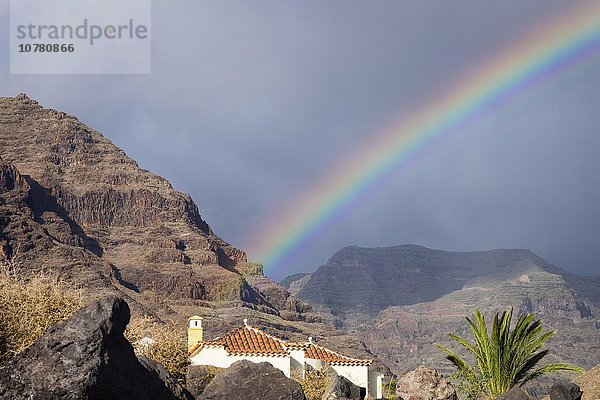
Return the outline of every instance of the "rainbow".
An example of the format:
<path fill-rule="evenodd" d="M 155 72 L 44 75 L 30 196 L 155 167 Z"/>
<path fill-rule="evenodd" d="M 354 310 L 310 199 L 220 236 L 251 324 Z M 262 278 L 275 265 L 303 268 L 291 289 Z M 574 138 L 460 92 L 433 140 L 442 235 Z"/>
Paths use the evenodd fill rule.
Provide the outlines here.
<path fill-rule="evenodd" d="M 587 4 L 582 4 L 571 13 L 547 24 L 533 34 L 467 74 L 448 90 L 438 95 L 435 99 L 407 118 L 396 121 L 377 135 L 369 135 L 370 141 L 359 153 L 344 159 L 333 172 L 320 181 L 301 198 L 274 218 L 261 235 L 250 241 L 248 248 L 250 255 L 264 264 L 266 272 L 282 267 L 286 261 L 301 254 L 307 247 L 313 244 L 334 222 L 383 185 L 392 173 L 396 173 L 433 145 L 457 133 L 461 127 L 497 106 L 506 102 L 545 79 L 553 77 L 559 72 L 600 53 L 600 2 L 595 1 Z"/>

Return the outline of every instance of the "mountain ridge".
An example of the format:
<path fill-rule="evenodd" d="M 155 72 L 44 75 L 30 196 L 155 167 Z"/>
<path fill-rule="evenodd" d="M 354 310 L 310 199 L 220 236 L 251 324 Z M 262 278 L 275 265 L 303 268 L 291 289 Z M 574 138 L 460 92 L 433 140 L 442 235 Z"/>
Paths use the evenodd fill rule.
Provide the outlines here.
<path fill-rule="evenodd" d="M 469 279 L 522 259 L 531 258 L 540 263 L 548 264 L 543 259 L 527 249 L 501 249 L 473 252 L 462 252 L 437 250 L 415 245 L 403 245 L 389 247 L 367 248 L 352 246 L 344 248 L 334 254 L 325 265 L 320 267 L 299 287 L 294 287 L 294 292 L 300 297 L 313 303 L 327 305 L 339 314 L 350 310 L 363 309 L 368 313 L 380 311 L 391 305 L 413 304 L 421 301 L 433 300 L 450 291 L 460 289 Z M 342 294 L 351 290 L 353 283 L 343 286 L 348 282 L 361 282 L 363 290 L 359 293 L 340 300 L 330 289 L 336 282 L 337 292 Z M 414 285 L 419 285 L 419 292 L 411 290 Z M 292 285 L 289 277 L 285 284 Z"/>
<path fill-rule="evenodd" d="M 396 373 L 404 373 L 423 364 L 450 373 L 454 370 L 434 343 L 452 347 L 456 345 L 446 335 L 451 332 L 464 336 L 470 336 L 465 317 L 472 315 L 477 307 L 489 318 L 496 312 L 513 307 L 519 313 L 532 312 L 544 320 L 545 326 L 558 332 L 549 342 L 550 354 L 547 361 L 568 361 L 590 369 L 600 360 L 600 280 L 576 275 L 551 264 L 528 249 L 502 249 L 474 252 L 457 252 L 431 249 L 414 245 L 375 248 L 346 247 L 335 253 L 326 264 L 311 274 L 289 276 L 285 281 L 292 293 L 314 305 L 318 309 L 331 311 L 340 325 L 351 334 L 365 341 L 368 348 Z M 547 381 L 530 389 L 538 394 Z M 335 281 L 338 288 L 328 291 Z M 395 296 L 394 292 L 405 292 L 400 296 Z"/>
<path fill-rule="evenodd" d="M 309 335 L 335 348 L 346 348 L 351 356 L 373 358 L 362 342 L 322 322 L 321 314 L 314 313 L 311 307 L 265 276 L 261 265 L 248 262 L 245 252 L 232 246 L 214 233 L 189 195 L 175 190 L 167 180 L 139 167 L 137 163 L 98 132 L 66 113 L 46 108 L 22 93 L 15 97 L 0 97 L 0 247 L 3 260 L 12 262 L 21 274 L 33 274 L 41 270 L 52 272 L 84 289 L 89 299 L 116 293 L 128 299 L 135 317 L 147 314 L 159 319 L 175 321 L 183 332 L 189 315 L 197 314 L 205 316 L 207 336 L 218 336 L 242 323 L 243 318 L 279 337 L 305 341 Z"/>

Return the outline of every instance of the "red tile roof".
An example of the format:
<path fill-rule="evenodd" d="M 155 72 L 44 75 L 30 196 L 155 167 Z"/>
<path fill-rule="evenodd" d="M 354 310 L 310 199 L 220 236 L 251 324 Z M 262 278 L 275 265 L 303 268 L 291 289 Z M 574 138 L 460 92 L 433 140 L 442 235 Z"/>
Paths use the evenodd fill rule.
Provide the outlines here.
<path fill-rule="evenodd" d="M 304 350 L 304 354 L 306 358 L 316 359 L 324 361 L 332 365 L 354 365 L 367 366 L 371 364 L 373 360 L 366 360 L 356 359 L 342 355 L 334 351 L 310 342 L 286 342 L 249 325 L 245 325 L 231 332 L 224 336 L 208 341 L 201 341 L 189 350 L 191 356 L 198 354 L 204 347 L 223 347 L 229 354 L 244 355 L 260 355 L 283 356 L 289 355 L 289 350 Z"/>
<path fill-rule="evenodd" d="M 332 365 L 356 365 L 367 366 L 372 364 L 373 360 L 356 359 L 342 355 L 334 351 L 318 345 L 310 343 L 308 347 L 305 351 L 305 357 L 308 358 L 321 360 L 326 362 Z"/>
<path fill-rule="evenodd" d="M 279 356 L 285 356 L 289 354 L 283 341 L 249 325 L 246 325 L 231 332 L 224 336 L 211 341 L 201 341 L 189 351 L 194 356 L 203 347 L 223 346 L 227 353 L 240 355 L 241 354 L 266 355 Z"/>
<path fill-rule="evenodd" d="M 288 341 L 284 342 L 287 349 L 290 350 L 305 350 L 310 346 L 310 342 L 291 342 Z"/>

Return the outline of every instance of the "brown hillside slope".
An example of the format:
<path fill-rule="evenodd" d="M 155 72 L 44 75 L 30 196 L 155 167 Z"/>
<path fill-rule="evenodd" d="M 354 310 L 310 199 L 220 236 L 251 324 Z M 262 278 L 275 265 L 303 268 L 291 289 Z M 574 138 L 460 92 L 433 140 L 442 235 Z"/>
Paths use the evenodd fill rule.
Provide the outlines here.
<path fill-rule="evenodd" d="M 490 318 L 494 312 L 514 307 L 517 312 L 532 312 L 544 320 L 544 327 L 556 330 L 556 335 L 548 343 L 550 353 L 544 361 L 549 362 L 567 361 L 589 369 L 600 361 L 600 286 L 597 279 L 577 276 L 550 264 L 529 250 L 519 249 L 507 249 L 473 252 L 449 252 L 412 245 L 374 248 L 347 247 L 332 256 L 328 263 L 309 275 L 297 275 L 285 280 L 292 292 L 315 305 L 330 309 L 343 323 L 347 331 L 364 340 L 369 349 L 399 375 L 422 365 L 452 373 L 454 369 L 445 359 L 445 353 L 436 348 L 435 343 L 455 348 L 455 344 L 447 335 L 452 332 L 463 336 L 472 337 L 464 317 L 471 315 L 477 307 Z M 528 388 L 537 394 L 543 394 L 550 386 L 552 378 Z M 350 289 L 358 286 L 362 289 L 359 293 Z"/>
<path fill-rule="evenodd" d="M 34 204 L 36 214 L 43 214 L 45 208 L 54 208 L 57 214 L 67 215 L 80 227 L 87 238 L 84 246 L 118 268 L 122 279 L 132 287 L 178 297 L 231 300 L 240 296 L 240 276 L 234 270 L 236 264 L 245 261 L 245 254 L 229 245 L 214 234 L 200 216 L 196 206 L 188 195 L 175 191 L 166 180 L 138 167 L 136 163 L 100 134 L 64 113 L 42 108 L 39 104 L 23 95 L 0 99 L 0 156 L 26 176 L 37 200 Z M 197 268 L 209 269 L 211 274 L 197 274 Z"/>
<path fill-rule="evenodd" d="M 111 287 L 110 278 L 110 270 L 99 257 L 84 248 L 85 236 L 80 232 L 81 228 L 66 216 L 60 216 L 55 211 L 44 210 L 36 214 L 29 204 L 35 201 L 29 178 L 20 174 L 15 166 L 0 159 L 0 261 L 15 268 L 15 273 L 27 274 L 33 270 L 47 269 L 66 275 L 76 276 L 77 282 L 86 287 L 107 288 Z"/>
<path fill-rule="evenodd" d="M 79 246 L 104 261 L 107 276 L 113 277 L 124 287 L 154 303 L 164 300 L 173 301 L 178 299 L 235 302 L 241 302 L 274 314 L 281 309 L 299 313 L 307 310 L 308 306 L 290 297 L 288 292 L 269 281 L 266 290 L 277 293 L 272 303 L 248 283 L 246 277 L 262 274 L 260 266 L 248 264 L 244 252 L 233 247 L 217 236 L 200 216 L 198 208 L 189 195 L 177 191 L 164 179 L 138 167 L 137 163 L 103 136 L 65 113 L 43 108 L 35 101 L 22 94 L 14 98 L 0 98 L 0 156 L 6 164 L 16 168 L 27 186 L 26 204 L 31 210 L 31 219 L 41 226 L 42 237 L 46 232 L 52 237 L 53 226 L 67 223 L 72 238 L 54 235 L 52 242 Z M 7 251 L 16 252 L 17 241 L 4 240 Z M 18 224 L 13 226 L 13 234 L 7 225 L 2 236 L 19 234 Z M 25 257 L 26 249 L 22 247 L 20 256 Z"/>
<path fill-rule="evenodd" d="M 356 357 L 371 357 L 363 343 L 320 322 L 320 316 L 312 313 L 309 306 L 263 275 L 261 265 L 246 262 L 246 254 L 218 237 L 201 217 L 198 208 L 189 195 L 177 191 L 164 179 L 138 167 L 137 163 L 100 134 L 67 114 L 44 108 L 24 95 L 0 98 L 0 180 L 6 188 L 0 195 L 0 242 L 4 256 L 15 259 L 23 272 L 41 268 L 55 270 L 98 295 L 108 292 L 121 292 L 146 308 L 132 306 L 134 315 L 147 312 L 178 322 L 183 332 L 187 316 L 197 313 L 206 317 L 206 334 L 210 338 L 241 324 L 245 316 L 256 326 L 285 339 L 304 340 L 310 335 L 326 344 Z"/>

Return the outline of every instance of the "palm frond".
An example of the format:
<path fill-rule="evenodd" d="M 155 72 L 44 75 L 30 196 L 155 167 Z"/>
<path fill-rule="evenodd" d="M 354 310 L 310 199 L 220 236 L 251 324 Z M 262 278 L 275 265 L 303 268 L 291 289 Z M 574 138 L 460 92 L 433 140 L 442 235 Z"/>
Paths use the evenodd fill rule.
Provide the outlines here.
<path fill-rule="evenodd" d="M 505 311 L 496 313 L 489 331 L 484 315 L 476 308 L 473 318 L 466 317 L 474 338 L 473 342 L 454 334 L 448 334 L 451 338 L 475 356 L 476 366 L 471 366 L 455 352 L 438 344 L 437 346 L 447 353 L 447 359 L 457 367 L 459 374 L 468 384 L 478 386 L 470 393 L 483 393 L 487 399 L 493 399 L 516 385 L 521 385 L 544 374 L 560 371 L 568 371 L 583 372 L 581 368 L 570 364 L 562 363 L 549 364 L 535 369 L 549 351 L 541 349 L 547 341 L 556 333 L 552 330 L 544 332 L 541 319 L 536 319 L 535 314 L 529 313 L 520 315 L 511 330 L 514 310 L 511 308 Z"/>
<path fill-rule="evenodd" d="M 460 372 L 467 375 L 474 375 L 473 368 L 463 359 L 453 351 L 441 345 L 436 343 L 436 346 L 446 352 L 447 354 L 446 358 L 457 367 Z"/>
<path fill-rule="evenodd" d="M 566 363 L 554 363 L 552 364 L 548 364 L 532 372 L 525 377 L 519 384 L 519 386 L 522 386 L 529 381 L 537 378 L 548 373 L 564 371 L 569 371 L 582 373 L 586 371 L 581 367 Z"/>

